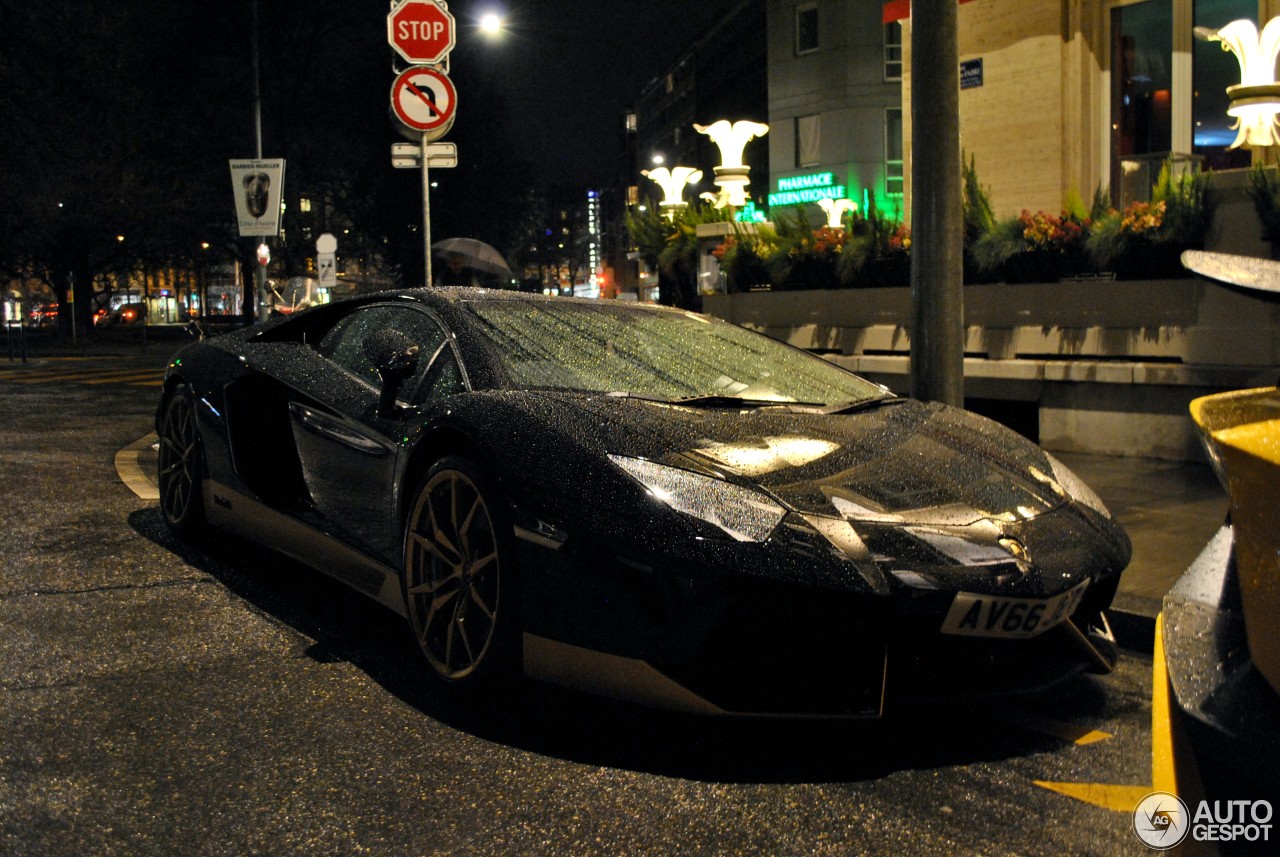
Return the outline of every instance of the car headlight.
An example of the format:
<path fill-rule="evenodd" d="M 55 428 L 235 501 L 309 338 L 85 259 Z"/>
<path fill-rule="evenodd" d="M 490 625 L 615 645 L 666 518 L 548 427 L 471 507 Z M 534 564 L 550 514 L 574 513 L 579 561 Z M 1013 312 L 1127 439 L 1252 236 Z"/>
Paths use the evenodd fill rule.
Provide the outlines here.
<path fill-rule="evenodd" d="M 1065 465 L 1049 454 L 1045 453 L 1052 467 L 1052 475 L 1068 497 L 1092 509 L 1107 518 L 1112 518 L 1111 514 L 1102 500 L 1087 484 Z"/>
<path fill-rule="evenodd" d="M 686 470 L 640 459 L 610 454 L 609 459 L 634 479 L 653 496 L 673 509 L 714 525 L 738 541 L 759 542 L 766 540 L 786 514 L 785 508 L 760 492 Z"/>

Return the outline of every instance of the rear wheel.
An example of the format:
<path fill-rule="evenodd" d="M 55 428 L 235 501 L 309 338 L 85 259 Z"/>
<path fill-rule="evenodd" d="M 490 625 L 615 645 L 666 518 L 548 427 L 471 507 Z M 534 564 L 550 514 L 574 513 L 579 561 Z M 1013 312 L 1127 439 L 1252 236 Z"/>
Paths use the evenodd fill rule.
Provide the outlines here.
<path fill-rule="evenodd" d="M 514 667 L 518 648 L 515 580 L 509 518 L 497 491 L 475 464 L 458 457 L 446 457 L 431 467 L 415 494 L 406 529 L 403 584 L 410 625 L 421 650 L 439 680 L 456 688 L 487 686 Z"/>
<path fill-rule="evenodd" d="M 202 489 L 201 464 L 201 445 L 192 393 L 187 386 L 177 387 L 166 403 L 161 424 L 158 469 L 158 483 L 161 510 L 166 523 L 174 533 L 184 537 L 193 537 L 203 530 L 205 522 Z"/>

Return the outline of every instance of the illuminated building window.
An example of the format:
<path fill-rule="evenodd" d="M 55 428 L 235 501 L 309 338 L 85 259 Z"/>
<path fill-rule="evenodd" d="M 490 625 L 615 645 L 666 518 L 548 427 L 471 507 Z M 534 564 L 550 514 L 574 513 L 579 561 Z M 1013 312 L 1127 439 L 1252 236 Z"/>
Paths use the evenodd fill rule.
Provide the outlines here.
<path fill-rule="evenodd" d="M 887 195 L 902 195 L 904 191 L 902 108 L 890 108 L 885 111 L 885 191 Z"/>
<path fill-rule="evenodd" d="M 903 61 L 902 30 L 900 21 L 894 21 L 884 25 L 884 67 L 883 78 L 886 82 L 891 81 L 901 81 Z"/>
<path fill-rule="evenodd" d="M 818 51 L 819 46 L 818 10 L 816 3 L 808 3 L 797 6 L 795 12 L 795 51 L 798 56 Z"/>

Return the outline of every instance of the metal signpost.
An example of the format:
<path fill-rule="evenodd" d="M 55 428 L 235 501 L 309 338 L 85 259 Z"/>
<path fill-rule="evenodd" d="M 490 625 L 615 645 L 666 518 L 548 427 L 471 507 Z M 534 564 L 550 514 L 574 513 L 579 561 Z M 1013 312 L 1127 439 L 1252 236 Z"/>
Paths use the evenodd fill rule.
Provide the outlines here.
<path fill-rule="evenodd" d="M 394 2 L 387 19 L 388 41 L 397 54 L 412 65 L 398 74 L 391 88 L 391 112 L 406 130 L 420 138 L 416 154 L 422 182 L 425 286 L 432 283 L 429 170 L 431 166 L 451 167 L 456 165 L 456 147 L 448 143 L 449 149 L 433 147 L 432 143 L 447 133 L 456 116 L 457 93 L 448 75 L 448 55 L 457 42 L 455 22 L 443 0 L 400 0 Z M 408 153 L 393 146 L 392 159 L 394 167 L 414 166 Z"/>

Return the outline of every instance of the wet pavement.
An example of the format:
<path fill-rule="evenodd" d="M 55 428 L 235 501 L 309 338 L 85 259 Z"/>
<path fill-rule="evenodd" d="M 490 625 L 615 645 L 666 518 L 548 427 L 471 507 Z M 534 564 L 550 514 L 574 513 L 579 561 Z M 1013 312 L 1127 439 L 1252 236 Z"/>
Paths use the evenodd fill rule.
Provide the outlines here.
<path fill-rule="evenodd" d="M 1145 851 L 1131 832 L 1131 793 L 1151 788 L 1152 658 L 1132 654 L 1111 677 L 1081 677 L 1051 694 L 992 710 L 917 718 L 875 729 L 688 722 L 542 688 L 499 712 L 457 711 L 424 693 L 403 627 L 336 584 L 249 546 L 189 546 L 172 541 L 151 501 L 124 489 L 119 474 L 136 470 L 135 492 L 153 491 L 155 454 L 146 435 L 157 391 L 123 385 L 40 383 L 9 386 L 4 405 L 11 454 L 0 459 L 7 491 L 29 511 L 12 521 L 0 557 L 12 572 L 0 594 L 0 625 L 7 628 L 3 731 L 14 737 L 0 753 L 0 852 L 15 853 L 171 853 L 184 840 L 192 853 L 705 853 L 1136 854 Z M 1114 627 L 1126 648 L 1149 652 L 1159 602 L 1216 532 L 1226 513 L 1227 499 L 1207 465 L 1063 453 L 1060 458 L 1092 485 L 1130 532 L 1135 554 L 1117 599 Z M 126 343 L 118 355 L 159 371 L 178 339 L 141 350 Z M 1125 799 L 1105 808 L 1072 794 L 1117 783 Z M 48 355 L 42 367 L 82 365 L 75 354 Z"/>

